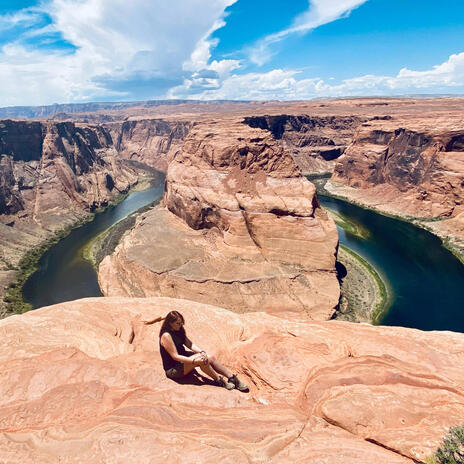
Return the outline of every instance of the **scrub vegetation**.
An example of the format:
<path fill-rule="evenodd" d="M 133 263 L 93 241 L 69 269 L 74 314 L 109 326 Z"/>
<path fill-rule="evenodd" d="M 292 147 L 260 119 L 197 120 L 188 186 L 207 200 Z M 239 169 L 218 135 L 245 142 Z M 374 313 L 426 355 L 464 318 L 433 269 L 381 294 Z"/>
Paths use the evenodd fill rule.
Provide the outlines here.
<path fill-rule="evenodd" d="M 339 249 L 338 260 L 342 263 L 346 270 L 346 276 L 341 278 L 341 296 L 339 310 L 336 316 L 337 320 L 346 320 L 354 322 L 365 322 L 378 323 L 383 315 L 391 304 L 390 294 L 385 283 L 373 266 L 363 258 L 346 247 L 340 245 Z"/>
<path fill-rule="evenodd" d="M 443 442 L 433 455 L 426 459 L 426 464 L 464 464 L 464 425 L 460 426 L 452 427 L 444 438 Z"/>
<path fill-rule="evenodd" d="M 30 303 L 24 301 L 22 292 L 24 284 L 27 280 L 38 268 L 38 264 L 41 257 L 47 250 L 69 234 L 73 228 L 79 227 L 92 219 L 94 215 L 89 216 L 76 222 L 76 223 L 59 231 L 52 237 L 45 241 L 39 246 L 31 250 L 21 259 L 17 268 L 16 276 L 16 280 L 9 285 L 3 299 L 4 307 L 2 317 L 11 314 L 20 314 L 33 309 Z"/>

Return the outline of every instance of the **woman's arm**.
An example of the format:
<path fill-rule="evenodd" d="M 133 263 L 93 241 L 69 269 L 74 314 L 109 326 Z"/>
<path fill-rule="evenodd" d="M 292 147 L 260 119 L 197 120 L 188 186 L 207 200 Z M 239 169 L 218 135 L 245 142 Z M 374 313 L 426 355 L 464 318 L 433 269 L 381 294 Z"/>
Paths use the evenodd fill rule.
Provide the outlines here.
<path fill-rule="evenodd" d="M 170 334 L 166 331 L 161 337 L 160 343 L 166 350 L 172 358 L 176 361 L 184 363 L 188 362 L 192 362 L 192 358 L 190 358 L 186 356 L 179 355 L 175 345 Z"/>
<path fill-rule="evenodd" d="M 186 336 L 185 339 L 185 346 L 186 346 L 195 353 L 206 353 L 206 352 L 194 344 L 193 344 L 191 340 Z"/>

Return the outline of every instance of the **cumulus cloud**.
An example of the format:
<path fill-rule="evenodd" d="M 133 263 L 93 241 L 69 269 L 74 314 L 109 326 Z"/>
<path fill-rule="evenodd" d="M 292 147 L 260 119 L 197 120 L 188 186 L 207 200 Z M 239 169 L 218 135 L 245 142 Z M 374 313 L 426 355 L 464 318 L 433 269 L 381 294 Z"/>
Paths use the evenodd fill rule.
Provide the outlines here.
<path fill-rule="evenodd" d="M 0 106 L 43 104 L 111 99 L 120 100 L 152 98 L 243 99 L 300 99 L 357 95 L 390 95 L 404 93 L 442 93 L 464 91 L 464 53 L 452 54 L 448 60 L 425 71 L 403 68 L 395 75 L 365 75 L 338 82 L 332 78 L 324 80 L 317 77 L 303 78 L 298 70 L 277 69 L 267 72 L 245 73 L 247 62 L 231 59 L 213 59 L 212 52 L 218 41 L 211 34 L 226 23 L 225 9 L 238 0 L 95 0 L 41 0 L 38 6 L 0 17 L 0 26 L 4 31 L 13 30 L 18 33 L 15 40 L 0 46 Z M 255 46 L 256 60 L 265 60 L 272 55 L 272 44 L 292 34 L 304 32 L 347 15 L 368 0 L 311 0 L 306 11 L 296 17 L 289 28 L 266 37 Z M 64 41 L 68 45 L 64 48 L 55 45 Z"/>
<path fill-rule="evenodd" d="M 207 40 L 212 32 L 223 25 L 224 9 L 237 0 L 130 0 L 47 0 L 33 10 L 24 10 L 15 14 L 15 21 L 32 21 L 38 11 L 52 19 L 47 28 L 58 34 L 75 48 L 69 50 L 32 48 L 19 37 L 15 42 L 4 45 L 0 50 L 0 105 L 29 104 L 45 104 L 57 101 L 84 101 L 97 98 L 128 98 L 140 95 L 140 89 L 146 88 L 145 98 L 163 96 L 168 88 L 180 84 L 195 73 L 207 69 L 223 75 L 238 66 L 237 62 L 230 60 L 208 64 L 210 49 L 215 43 Z M 12 23 L 14 19 L 2 16 L 0 23 Z"/>
<path fill-rule="evenodd" d="M 293 21 L 290 27 L 273 34 L 268 35 L 260 40 L 249 49 L 249 56 L 251 61 L 260 66 L 269 61 L 273 54 L 271 46 L 292 34 L 299 33 L 303 33 L 347 16 L 356 8 L 367 2 L 369 0 L 309 0 L 308 9 L 296 17 Z"/>
<path fill-rule="evenodd" d="M 230 76 L 215 88 L 192 94 L 189 89 L 183 86 L 179 86 L 172 90 L 172 96 L 184 97 L 189 93 L 192 98 L 203 99 L 241 99 L 268 100 L 272 99 L 287 100 L 299 100 L 320 97 L 360 96 L 377 95 L 390 95 L 421 92 L 428 93 L 452 91 L 456 89 L 464 90 L 464 52 L 451 55 L 447 61 L 435 66 L 431 70 L 417 71 L 403 68 L 394 76 L 366 75 L 344 80 L 337 85 L 329 78 L 330 83 L 319 78 L 310 78 L 298 79 L 299 71 L 278 69 L 263 73 L 251 73 Z"/>

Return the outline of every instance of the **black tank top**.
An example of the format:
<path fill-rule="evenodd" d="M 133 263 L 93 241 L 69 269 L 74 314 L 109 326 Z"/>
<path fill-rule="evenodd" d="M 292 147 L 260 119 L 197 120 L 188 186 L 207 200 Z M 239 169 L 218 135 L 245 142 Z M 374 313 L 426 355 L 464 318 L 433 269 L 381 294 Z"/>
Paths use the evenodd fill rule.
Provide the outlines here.
<path fill-rule="evenodd" d="M 168 332 L 171 336 L 176 347 L 178 354 L 186 357 L 187 353 L 184 347 L 185 340 L 186 336 L 184 331 L 180 330 L 181 331 L 170 331 Z M 160 352 L 162 359 L 163 367 L 165 371 L 169 369 L 177 366 L 180 362 L 174 360 L 167 351 L 161 344 L 161 339 L 160 341 Z"/>

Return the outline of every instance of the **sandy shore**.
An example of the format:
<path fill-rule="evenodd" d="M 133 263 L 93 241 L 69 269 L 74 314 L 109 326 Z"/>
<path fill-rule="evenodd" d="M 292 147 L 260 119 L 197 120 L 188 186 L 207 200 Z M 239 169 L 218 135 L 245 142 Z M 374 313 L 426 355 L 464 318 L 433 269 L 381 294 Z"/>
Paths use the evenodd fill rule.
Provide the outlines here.
<path fill-rule="evenodd" d="M 336 316 L 336 320 L 343 320 L 353 322 L 366 322 L 373 323 L 382 313 L 388 305 L 388 297 L 387 286 L 382 280 L 380 276 L 371 265 L 358 255 L 345 247 L 340 246 L 338 254 L 338 261 L 343 265 L 346 270 L 346 274 L 341 280 L 341 296 L 339 310 Z"/>
<path fill-rule="evenodd" d="M 360 256 L 347 247 L 340 244 L 337 261 L 342 264 L 338 270 L 341 280 L 341 295 L 339 308 L 335 319 L 353 322 L 364 322 L 375 323 L 388 307 L 389 302 L 388 285 L 372 265 Z M 370 232 L 359 223 L 348 217 L 328 208 L 324 208 L 333 219 L 337 225 L 346 231 L 360 238 L 365 239 L 369 237 Z"/>

